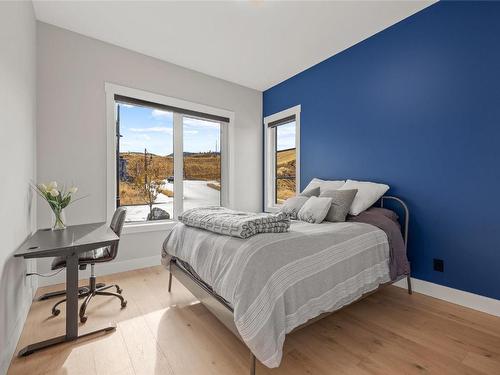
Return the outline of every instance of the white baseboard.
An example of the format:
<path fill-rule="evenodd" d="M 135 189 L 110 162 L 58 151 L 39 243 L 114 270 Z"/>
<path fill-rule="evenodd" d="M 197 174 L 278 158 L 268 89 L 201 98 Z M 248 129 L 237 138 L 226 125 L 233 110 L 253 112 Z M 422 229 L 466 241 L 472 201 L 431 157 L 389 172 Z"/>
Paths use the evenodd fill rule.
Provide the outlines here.
<path fill-rule="evenodd" d="M 412 286 L 414 291 L 420 293 L 489 314 L 500 317 L 500 300 L 498 300 L 448 287 L 418 279 L 412 277 Z M 161 264 L 161 255 L 153 256 L 99 264 L 95 267 L 97 276 L 101 276 L 106 275 L 159 265 Z M 38 283 L 39 287 L 63 283 L 65 282 L 65 273 L 64 271 L 53 277 L 48 278 L 38 277 Z M 407 289 L 406 279 L 403 279 L 393 285 Z M 88 268 L 86 271 L 80 271 L 79 278 L 83 279 L 87 278 L 89 274 Z"/>
<path fill-rule="evenodd" d="M 500 317 L 500 300 L 495 299 L 451 288 L 419 279 L 411 278 L 412 282 L 413 291 L 420 293 L 449 302 L 476 310 L 496 316 Z M 393 285 L 407 289 L 406 279 L 403 279 Z"/>
<path fill-rule="evenodd" d="M 161 256 L 159 255 L 154 256 L 117 261 L 97 264 L 95 268 L 96 274 L 97 276 L 101 276 L 143 268 L 159 265 L 161 264 Z M 38 277 L 38 286 L 40 287 L 58 284 L 65 282 L 65 272 L 64 270 L 52 277 Z M 90 274 L 90 266 L 87 270 L 79 272 L 79 279 L 86 279 Z"/>

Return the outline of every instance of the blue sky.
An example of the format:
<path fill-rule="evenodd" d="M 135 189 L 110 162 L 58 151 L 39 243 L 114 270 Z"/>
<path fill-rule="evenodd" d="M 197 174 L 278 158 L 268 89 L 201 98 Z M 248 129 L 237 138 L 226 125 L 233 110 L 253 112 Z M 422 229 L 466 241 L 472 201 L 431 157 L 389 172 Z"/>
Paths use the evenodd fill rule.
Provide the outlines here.
<path fill-rule="evenodd" d="M 120 132 L 122 136 L 120 144 L 120 152 L 143 152 L 146 147 L 148 152 L 160 155 L 168 155 L 173 153 L 173 113 L 150 108 L 120 104 Z M 214 151 L 217 143 L 218 151 L 220 150 L 220 127 L 219 123 L 184 117 L 183 124 L 183 139 L 185 152 L 201 152 Z"/>
<path fill-rule="evenodd" d="M 277 127 L 277 135 L 276 139 L 277 147 L 277 151 L 285 150 L 286 149 L 295 148 L 295 132 L 296 126 L 295 121 L 288 123 Z"/>

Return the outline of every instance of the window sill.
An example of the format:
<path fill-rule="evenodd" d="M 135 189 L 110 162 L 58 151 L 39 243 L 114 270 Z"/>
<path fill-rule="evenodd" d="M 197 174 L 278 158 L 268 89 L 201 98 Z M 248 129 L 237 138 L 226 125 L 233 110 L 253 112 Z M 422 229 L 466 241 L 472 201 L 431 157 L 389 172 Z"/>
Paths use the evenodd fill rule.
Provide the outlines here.
<path fill-rule="evenodd" d="M 279 205 L 275 206 L 270 206 L 265 208 L 265 212 L 268 213 L 276 213 L 281 210 L 282 205 Z"/>
<path fill-rule="evenodd" d="M 136 223 L 127 223 L 124 225 L 122 233 L 125 234 L 130 234 L 151 232 L 164 231 L 168 231 L 172 229 L 177 223 L 176 221 L 170 220 L 169 221 L 155 222 L 157 223 L 152 222 Z"/>

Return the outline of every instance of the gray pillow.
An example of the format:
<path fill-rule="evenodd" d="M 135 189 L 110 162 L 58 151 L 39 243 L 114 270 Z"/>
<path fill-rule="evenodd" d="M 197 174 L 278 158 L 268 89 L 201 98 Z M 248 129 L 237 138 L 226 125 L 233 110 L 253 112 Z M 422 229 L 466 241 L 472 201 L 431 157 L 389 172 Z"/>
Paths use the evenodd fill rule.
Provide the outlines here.
<path fill-rule="evenodd" d="M 297 219 L 297 215 L 300 210 L 309 198 L 310 197 L 304 196 L 295 196 L 289 198 L 285 201 L 281 207 L 280 211 L 286 214 L 291 218 L 289 219 Z"/>
<path fill-rule="evenodd" d="M 331 206 L 326 216 L 325 220 L 332 222 L 344 222 L 349 211 L 352 203 L 357 193 L 358 189 L 353 189 L 351 190 L 329 190 L 321 192 L 320 197 L 327 197 L 332 198 Z"/>
<path fill-rule="evenodd" d="M 311 196 L 305 203 L 300 210 L 297 215 L 299 220 L 304 221 L 311 223 L 321 223 L 324 219 L 330 209 L 331 205 L 332 198 L 326 197 L 319 197 Z"/>
<path fill-rule="evenodd" d="M 313 196 L 318 197 L 320 194 L 320 188 L 318 185 L 317 187 L 313 187 L 308 189 L 306 187 L 306 190 L 302 191 L 303 192 L 299 194 L 300 196 L 311 197 Z"/>

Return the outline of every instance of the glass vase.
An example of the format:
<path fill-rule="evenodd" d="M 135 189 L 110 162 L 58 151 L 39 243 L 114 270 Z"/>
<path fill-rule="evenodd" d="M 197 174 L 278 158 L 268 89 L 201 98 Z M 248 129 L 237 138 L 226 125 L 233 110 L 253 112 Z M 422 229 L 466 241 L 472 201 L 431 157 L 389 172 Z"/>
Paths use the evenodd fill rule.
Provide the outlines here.
<path fill-rule="evenodd" d="M 64 210 L 60 209 L 62 210 L 53 210 L 54 223 L 52 229 L 53 230 L 62 230 L 66 229 L 65 221 L 65 217 Z"/>

